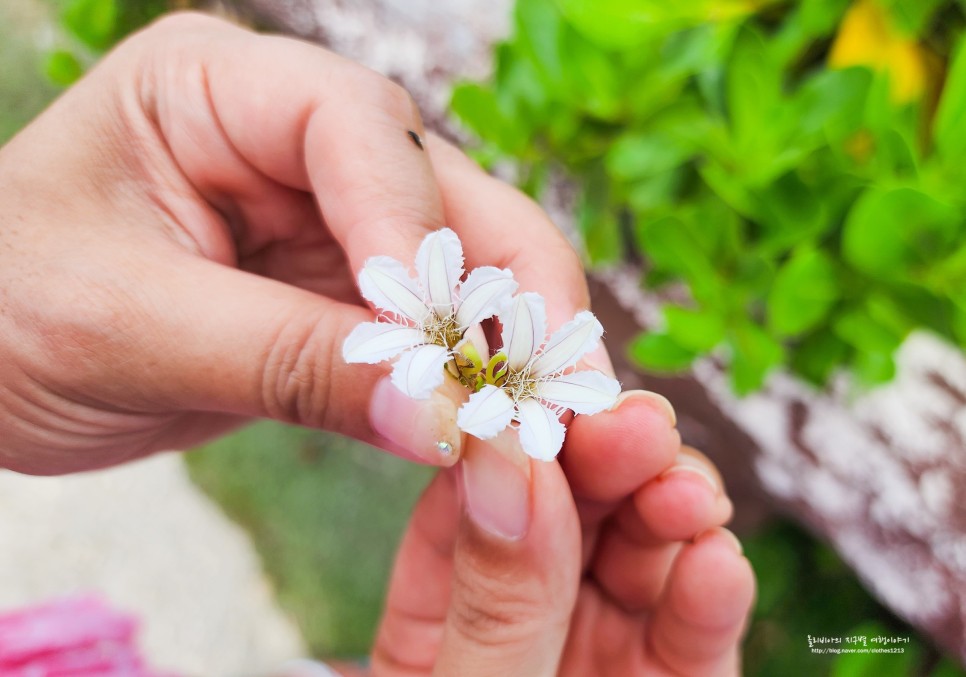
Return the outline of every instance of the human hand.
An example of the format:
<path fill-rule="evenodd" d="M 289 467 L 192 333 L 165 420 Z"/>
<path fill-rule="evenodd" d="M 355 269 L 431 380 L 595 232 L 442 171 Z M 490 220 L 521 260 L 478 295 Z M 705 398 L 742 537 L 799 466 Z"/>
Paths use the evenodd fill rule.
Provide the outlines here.
<path fill-rule="evenodd" d="M 739 644 L 754 595 L 754 576 L 733 535 L 718 527 L 730 518 L 732 508 L 714 467 L 696 451 L 682 446 L 665 406 L 648 394 L 629 393 L 614 411 L 574 419 L 561 459 L 564 465 L 586 447 L 596 449 L 611 471 L 590 482 L 574 483 L 573 495 L 559 464 L 526 460 L 509 434 L 491 443 L 471 439 L 460 468 L 440 473 L 421 498 L 402 542 L 390 586 L 383 620 L 372 654 L 371 675 L 381 677 L 428 675 L 575 676 L 686 675 L 690 677 L 740 674 Z M 363 674 L 345 666 L 344 675 Z"/>
<path fill-rule="evenodd" d="M 440 392 L 422 403 L 407 399 L 389 385 L 382 366 L 343 365 L 340 349 L 347 333 L 373 314 L 357 295 L 355 277 L 367 257 L 385 253 L 410 262 L 424 234 L 449 224 L 466 245 L 467 265 L 511 267 L 522 287 L 545 295 L 553 328 L 588 304 L 582 272 L 574 251 L 533 203 L 484 174 L 457 151 L 424 134 L 415 105 L 404 91 L 379 75 L 307 43 L 258 35 L 206 16 L 176 14 L 126 41 L 0 152 L 0 467 L 42 474 L 97 468 L 158 450 L 189 447 L 253 417 L 268 417 L 342 432 L 405 456 L 443 465 L 455 463 L 462 440 L 454 420 L 459 400 Z M 434 443 L 451 441 L 455 454 L 441 456 Z M 426 139 L 425 152 L 414 143 L 410 130 Z M 606 353 L 597 353 L 598 366 L 607 368 Z"/>

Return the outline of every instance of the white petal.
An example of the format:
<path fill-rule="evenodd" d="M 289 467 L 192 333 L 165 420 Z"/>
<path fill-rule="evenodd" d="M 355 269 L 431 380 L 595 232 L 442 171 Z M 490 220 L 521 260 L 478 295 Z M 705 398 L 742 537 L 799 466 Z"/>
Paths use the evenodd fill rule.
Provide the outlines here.
<path fill-rule="evenodd" d="M 402 355 L 394 366 L 391 377 L 392 382 L 397 388 L 410 397 L 416 399 L 424 399 L 429 397 L 433 391 L 441 385 L 445 376 L 444 367 L 449 358 L 448 351 L 440 345 L 422 345 Z"/>
<path fill-rule="evenodd" d="M 576 364 L 582 356 L 596 347 L 603 333 L 603 328 L 591 311 L 581 311 L 570 321 L 553 334 L 547 344 L 532 364 L 531 375 L 536 378 L 558 372 Z"/>
<path fill-rule="evenodd" d="M 393 357 L 408 349 L 426 342 L 426 336 L 421 330 L 404 325 L 387 322 L 364 322 L 355 327 L 343 343 L 343 358 L 348 363 L 363 363 L 374 364 Z"/>
<path fill-rule="evenodd" d="M 515 370 L 520 370 L 527 364 L 546 338 L 546 313 L 544 300 L 538 293 L 528 292 L 516 297 L 512 306 L 498 317 L 503 326 L 501 335 L 503 348 L 508 357 L 508 365 Z"/>
<path fill-rule="evenodd" d="M 473 346 L 482 357 L 485 356 L 488 360 L 489 354 L 489 344 L 485 332 L 480 324 L 474 324 L 465 331 L 463 340 L 472 343 Z"/>
<path fill-rule="evenodd" d="M 457 321 L 461 327 L 469 327 L 500 312 L 512 302 L 512 296 L 519 285 L 513 280 L 511 271 L 488 266 L 474 269 L 460 286 L 459 291 L 460 301 L 457 311 Z"/>
<path fill-rule="evenodd" d="M 421 244 L 416 257 L 416 268 L 423 291 L 427 294 L 434 310 L 441 317 L 446 317 L 452 313 L 454 300 L 453 293 L 464 273 L 463 265 L 464 259 L 461 242 L 456 234 L 447 227 L 426 236 Z"/>
<path fill-rule="evenodd" d="M 419 293 L 416 283 L 401 263 L 390 257 L 378 256 L 368 259 L 359 275 L 359 286 L 362 296 L 378 308 L 421 324 L 431 312 Z"/>
<path fill-rule="evenodd" d="M 557 377 L 551 380 L 539 383 L 537 387 L 537 396 L 555 405 L 569 409 L 578 414 L 593 414 L 609 408 L 614 405 L 620 390 L 620 384 L 615 380 L 598 371 L 587 370 Z"/>
<path fill-rule="evenodd" d="M 458 410 L 457 423 L 460 429 L 481 439 L 488 439 L 495 436 L 505 429 L 512 421 L 515 409 L 513 400 L 501 389 L 493 385 L 486 385 L 479 391 L 470 396 L 469 400 Z"/>
<path fill-rule="evenodd" d="M 517 418 L 520 422 L 519 433 L 522 448 L 528 455 L 538 460 L 549 461 L 556 457 L 562 447 L 565 433 L 565 427 L 559 420 L 558 415 L 534 399 L 527 399 L 517 403 L 518 411 Z"/>

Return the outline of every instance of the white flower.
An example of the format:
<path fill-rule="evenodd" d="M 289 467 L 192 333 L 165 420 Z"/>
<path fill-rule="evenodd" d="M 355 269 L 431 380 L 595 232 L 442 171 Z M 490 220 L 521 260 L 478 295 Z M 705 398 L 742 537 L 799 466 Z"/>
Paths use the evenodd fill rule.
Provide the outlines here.
<path fill-rule="evenodd" d="M 379 256 L 368 259 L 359 275 L 358 282 L 362 296 L 382 311 L 381 321 L 361 323 L 351 332 L 343 344 L 343 357 L 347 363 L 376 363 L 402 354 L 392 370 L 392 383 L 412 398 L 424 399 L 443 382 L 445 366 L 468 329 L 495 314 L 509 303 L 517 287 L 510 271 L 487 266 L 475 269 L 461 282 L 464 273 L 462 244 L 451 229 L 443 229 L 425 236 L 416 256 L 417 279 L 412 278 L 404 265 L 391 257 Z"/>
<path fill-rule="evenodd" d="M 522 449 L 530 456 L 542 460 L 552 460 L 562 448 L 566 428 L 559 418 L 566 408 L 577 414 L 593 414 L 612 407 L 620 391 L 619 382 L 597 371 L 572 371 L 581 357 L 596 347 L 603 333 L 603 327 L 590 311 L 582 311 L 558 330 L 543 344 L 546 333 L 546 316 L 543 298 L 534 293 L 526 293 L 517 297 L 512 307 L 499 317 L 502 325 L 503 353 L 506 359 L 506 373 L 474 393 L 458 412 L 457 422 L 461 429 L 482 439 L 492 438 L 512 423 L 517 422 Z"/>

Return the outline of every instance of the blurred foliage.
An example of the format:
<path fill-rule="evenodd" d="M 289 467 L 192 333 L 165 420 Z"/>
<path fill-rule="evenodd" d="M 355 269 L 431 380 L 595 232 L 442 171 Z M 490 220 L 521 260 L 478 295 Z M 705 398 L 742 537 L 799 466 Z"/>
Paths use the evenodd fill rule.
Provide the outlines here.
<path fill-rule="evenodd" d="M 47 54 L 45 68 L 46 77 L 56 85 L 66 87 L 74 82 L 106 51 L 126 36 L 173 8 L 187 6 L 188 3 L 174 0 L 48 0 L 58 13 L 60 26 L 63 30 L 59 45 Z"/>
<path fill-rule="evenodd" d="M 928 328 L 963 346 L 966 341 L 966 232 L 963 151 L 966 147 L 966 39 L 962 32 L 966 2 L 947 0 L 704 0 L 676 4 L 658 0 L 516 0 L 513 37 L 497 47 L 493 82 L 459 84 L 452 96 L 453 111 L 483 141 L 477 157 L 485 164 L 511 157 L 519 167 L 522 187 L 537 196 L 554 169 L 562 168 L 578 186 L 577 222 L 592 262 L 601 265 L 626 260 L 642 260 L 647 289 L 685 286 L 689 303 L 666 305 L 663 327 L 632 342 L 629 355 L 643 368 L 662 373 L 684 370 L 698 356 L 714 351 L 729 365 L 734 389 L 743 395 L 760 387 L 769 371 L 782 364 L 818 386 L 843 366 L 870 385 L 894 375 L 893 352 L 912 328 Z"/>
<path fill-rule="evenodd" d="M 55 89 L 39 77 L 42 66 L 42 59 L 35 46 L 37 40 L 47 26 L 48 16 L 45 6 L 26 0 L 4 0 L 0 5 L 0 145 L 5 142 L 24 125 L 42 110 L 56 93 Z"/>
<path fill-rule="evenodd" d="M 232 435 L 187 456 L 192 478 L 252 535 L 265 566 L 276 586 L 279 602 L 297 622 L 314 655 L 353 657 L 368 655 L 381 609 L 393 556 L 413 503 L 430 477 L 431 471 L 337 436 L 297 429 L 265 422 Z"/>
<path fill-rule="evenodd" d="M 962 677 L 966 673 L 949 659 L 944 659 L 913 630 L 875 602 L 857 581 L 849 568 L 832 550 L 789 522 L 777 522 L 743 539 L 745 553 L 754 567 L 758 584 L 758 598 L 744 648 L 744 674 L 749 677 L 796 676 L 821 677 Z M 807 639 L 809 635 L 816 637 L 910 637 L 903 654 L 812 654 Z M 840 648 L 852 648 L 858 645 L 842 643 Z"/>

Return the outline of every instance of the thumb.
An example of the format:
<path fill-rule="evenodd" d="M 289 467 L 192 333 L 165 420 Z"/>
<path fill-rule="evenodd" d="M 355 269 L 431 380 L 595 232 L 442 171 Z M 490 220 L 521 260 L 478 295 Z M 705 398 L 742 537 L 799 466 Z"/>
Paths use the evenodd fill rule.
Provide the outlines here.
<path fill-rule="evenodd" d="M 580 575 L 580 536 L 576 510 L 566 481 L 559 464 L 532 461 L 521 452 L 516 433 L 506 433 L 489 443 L 470 438 L 462 464 L 461 495 L 465 510 L 456 541 L 450 605 L 445 621 L 443 639 L 436 666 L 436 674 L 529 676 L 556 675 L 576 598 Z"/>
<path fill-rule="evenodd" d="M 96 345 L 111 344 L 101 369 L 109 372 L 87 377 L 111 390 L 110 399 L 150 410 L 214 412 L 273 419 L 343 433 L 401 455 L 439 465 L 455 464 L 462 443 L 455 419 L 462 392 L 436 393 L 428 400 L 413 401 L 390 385 L 385 366 L 347 365 L 342 358 L 342 341 L 359 322 L 372 320 L 372 313 L 359 306 L 339 302 L 305 290 L 198 258 L 178 256 L 161 267 L 169 272 L 160 278 L 155 268 L 152 282 L 140 284 L 129 314 L 142 324 L 128 333 L 102 327 Z M 117 327 L 117 320 L 101 324 Z"/>

